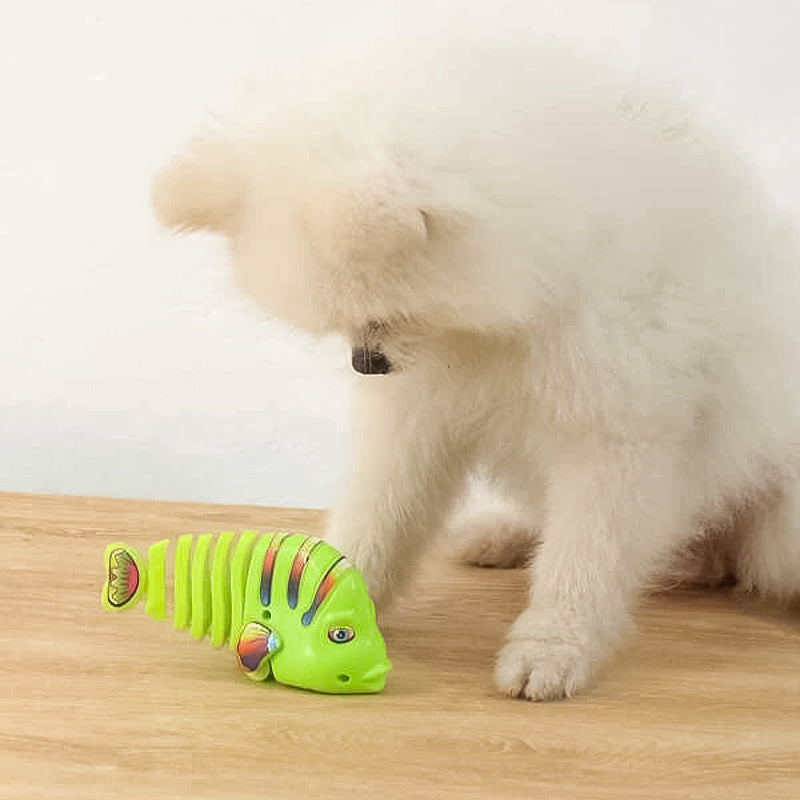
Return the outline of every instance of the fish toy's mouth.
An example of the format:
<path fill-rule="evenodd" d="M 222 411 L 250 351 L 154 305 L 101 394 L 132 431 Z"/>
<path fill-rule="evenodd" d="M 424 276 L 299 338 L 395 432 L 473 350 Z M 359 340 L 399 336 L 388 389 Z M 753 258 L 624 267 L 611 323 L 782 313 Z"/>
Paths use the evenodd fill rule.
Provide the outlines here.
<path fill-rule="evenodd" d="M 362 674 L 360 682 L 366 690 L 373 691 L 380 691 L 384 688 L 386 674 L 390 671 L 392 665 L 390 661 L 386 660 L 375 665 Z"/>
<path fill-rule="evenodd" d="M 346 673 L 337 674 L 336 679 L 345 692 L 352 682 L 356 688 L 349 688 L 349 692 L 360 693 L 377 693 L 383 690 L 385 683 L 385 676 L 390 670 L 392 666 L 390 661 L 386 660 L 375 665 L 354 679 L 352 674 Z"/>

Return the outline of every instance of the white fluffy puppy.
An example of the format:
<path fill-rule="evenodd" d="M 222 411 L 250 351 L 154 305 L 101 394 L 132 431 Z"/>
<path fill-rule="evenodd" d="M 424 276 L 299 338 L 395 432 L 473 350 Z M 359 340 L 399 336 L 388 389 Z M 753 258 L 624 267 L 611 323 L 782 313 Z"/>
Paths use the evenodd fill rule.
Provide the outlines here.
<path fill-rule="evenodd" d="M 787 597 L 800 585 L 800 355 L 798 333 L 800 255 L 795 234 L 735 150 L 657 88 L 630 93 L 615 74 L 542 42 L 502 50 L 450 44 L 443 52 L 419 51 L 410 59 L 383 56 L 360 68 L 315 76 L 269 98 L 259 123 L 200 135 L 157 176 L 153 192 L 156 215 L 168 228 L 213 230 L 228 237 L 237 280 L 269 314 L 313 333 L 339 332 L 351 343 L 358 380 L 351 465 L 326 536 L 355 562 L 379 605 L 391 597 L 412 569 L 476 469 L 491 475 L 528 513 L 526 527 L 539 532 L 528 606 L 512 626 L 496 667 L 497 686 L 506 694 L 534 699 L 560 698 L 581 689 L 624 636 L 637 593 L 681 550 L 688 552 L 702 535 L 727 548 L 720 557 L 744 587 Z"/>

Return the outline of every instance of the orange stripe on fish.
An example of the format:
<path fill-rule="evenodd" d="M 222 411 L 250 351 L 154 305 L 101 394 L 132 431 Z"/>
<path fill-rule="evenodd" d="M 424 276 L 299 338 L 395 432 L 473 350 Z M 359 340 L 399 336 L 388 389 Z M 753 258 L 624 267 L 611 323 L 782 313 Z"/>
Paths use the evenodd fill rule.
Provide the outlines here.
<path fill-rule="evenodd" d="M 272 580 L 277 554 L 288 534 L 280 533 L 282 534 L 275 534 L 266 551 L 263 559 L 262 566 L 260 588 L 260 595 L 261 603 L 266 607 L 270 604 L 272 592 Z"/>
<path fill-rule="evenodd" d="M 302 616 L 301 621 L 304 626 L 310 625 L 313 621 L 315 615 L 326 598 L 333 589 L 337 581 L 343 572 L 351 566 L 342 555 L 329 569 L 320 582 L 310 606 Z"/>
<path fill-rule="evenodd" d="M 297 552 L 292 563 L 287 584 L 287 604 L 291 610 L 297 607 L 300 582 L 302 578 L 304 569 L 308 563 L 313 551 L 319 544 L 320 540 L 313 537 L 309 537 L 303 543 Z"/>

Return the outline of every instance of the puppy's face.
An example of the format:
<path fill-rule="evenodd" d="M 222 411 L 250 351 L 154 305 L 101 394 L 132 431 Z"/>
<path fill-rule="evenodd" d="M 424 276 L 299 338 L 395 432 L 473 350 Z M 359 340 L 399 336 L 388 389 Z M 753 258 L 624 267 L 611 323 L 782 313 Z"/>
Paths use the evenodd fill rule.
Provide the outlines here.
<path fill-rule="evenodd" d="M 396 166 L 379 157 L 360 154 L 356 158 L 334 142 L 317 143 L 273 135 L 238 141 L 215 133 L 192 141 L 184 154 L 176 156 L 155 178 L 152 197 L 156 216 L 164 226 L 179 230 L 208 230 L 229 238 L 234 271 L 241 286 L 269 315 L 316 334 L 339 332 L 357 343 L 362 331 L 383 325 L 437 315 L 452 301 L 452 276 L 442 274 L 437 253 L 441 246 L 436 212 L 426 208 L 420 190 L 411 188 Z"/>

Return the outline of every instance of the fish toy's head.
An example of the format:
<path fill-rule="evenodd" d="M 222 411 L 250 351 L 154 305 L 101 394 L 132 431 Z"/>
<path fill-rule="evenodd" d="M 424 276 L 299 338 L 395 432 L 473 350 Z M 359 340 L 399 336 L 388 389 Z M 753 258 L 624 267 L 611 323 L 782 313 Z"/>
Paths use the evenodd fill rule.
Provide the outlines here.
<path fill-rule="evenodd" d="M 281 542 L 273 540 L 262 558 L 259 552 L 253 560 L 246 608 L 236 650 L 239 663 L 253 679 L 260 680 L 271 674 L 279 683 L 330 693 L 373 693 L 382 691 L 391 664 L 387 658 L 385 644 L 376 621 L 375 610 L 360 573 L 325 543 L 288 537 Z M 265 582 L 270 583 L 265 598 Z"/>
<path fill-rule="evenodd" d="M 391 664 L 387 658 L 385 645 L 376 622 L 374 609 L 360 575 L 354 568 L 344 571 L 320 609 L 309 624 L 304 624 L 302 614 L 276 620 L 273 615 L 269 620 L 245 622 L 239 638 L 237 653 L 241 666 L 256 680 L 271 674 L 280 683 L 328 693 L 374 693 L 382 691 Z"/>

